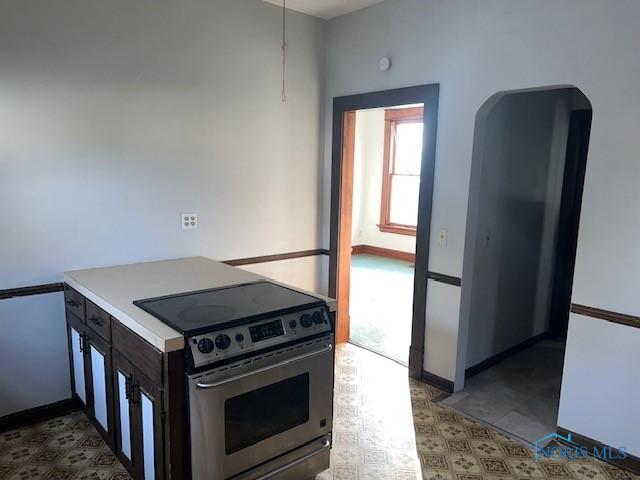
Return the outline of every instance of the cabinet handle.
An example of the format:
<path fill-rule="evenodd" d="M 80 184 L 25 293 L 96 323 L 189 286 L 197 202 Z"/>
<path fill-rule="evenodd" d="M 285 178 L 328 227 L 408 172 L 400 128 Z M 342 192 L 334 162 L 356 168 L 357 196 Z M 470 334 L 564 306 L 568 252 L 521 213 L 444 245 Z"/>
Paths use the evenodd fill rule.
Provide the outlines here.
<path fill-rule="evenodd" d="M 84 335 L 79 335 L 78 338 L 79 342 L 79 346 L 80 352 L 84 352 Z"/>
<path fill-rule="evenodd" d="M 125 398 L 128 400 L 132 399 L 131 398 L 131 378 L 127 376 L 125 382 Z"/>
<path fill-rule="evenodd" d="M 141 394 L 140 391 L 140 387 L 139 383 L 135 382 L 133 382 L 131 388 L 131 400 L 133 404 L 137 404 L 140 403 Z"/>
<path fill-rule="evenodd" d="M 81 305 L 77 302 L 73 300 L 69 300 L 68 302 L 67 300 L 67 305 L 68 305 L 73 308 L 76 308 L 80 306 Z"/>
<path fill-rule="evenodd" d="M 103 322 L 102 321 L 99 317 L 93 317 L 93 316 L 89 318 L 89 321 L 97 326 L 102 326 Z"/>
<path fill-rule="evenodd" d="M 80 350 L 86 354 L 90 353 L 87 347 L 87 346 L 90 341 L 90 335 L 86 334 L 82 334 L 80 337 L 80 342 L 81 342 L 80 346 Z"/>

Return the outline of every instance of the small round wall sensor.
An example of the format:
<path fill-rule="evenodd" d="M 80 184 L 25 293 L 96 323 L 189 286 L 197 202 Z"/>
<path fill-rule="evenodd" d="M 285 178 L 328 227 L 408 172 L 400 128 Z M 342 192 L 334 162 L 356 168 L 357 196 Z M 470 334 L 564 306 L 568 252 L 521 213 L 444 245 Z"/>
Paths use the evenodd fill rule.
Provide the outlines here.
<path fill-rule="evenodd" d="M 388 71 L 391 67 L 392 63 L 390 58 L 386 56 L 380 59 L 378 65 L 380 70 L 384 72 L 384 71 Z"/>

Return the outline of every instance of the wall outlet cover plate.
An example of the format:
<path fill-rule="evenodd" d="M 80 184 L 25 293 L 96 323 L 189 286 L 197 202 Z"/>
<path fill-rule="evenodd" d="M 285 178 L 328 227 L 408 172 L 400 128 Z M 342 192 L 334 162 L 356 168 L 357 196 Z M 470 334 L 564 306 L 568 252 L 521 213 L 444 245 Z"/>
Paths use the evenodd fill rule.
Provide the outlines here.
<path fill-rule="evenodd" d="M 189 230 L 198 228 L 198 215 L 195 213 L 181 213 L 181 222 L 182 230 Z"/>

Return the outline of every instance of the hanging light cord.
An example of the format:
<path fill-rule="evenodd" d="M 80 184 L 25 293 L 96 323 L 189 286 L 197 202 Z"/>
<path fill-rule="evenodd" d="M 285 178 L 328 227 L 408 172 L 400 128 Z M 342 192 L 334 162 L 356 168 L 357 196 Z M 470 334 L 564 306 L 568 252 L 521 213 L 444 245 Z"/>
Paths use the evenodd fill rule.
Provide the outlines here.
<path fill-rule="evenodd" d="M 282 102 L 286 102 L 286 59 L 287 55 L 286 32 L 286 0 L 283 0 L 282 19 Z"/>

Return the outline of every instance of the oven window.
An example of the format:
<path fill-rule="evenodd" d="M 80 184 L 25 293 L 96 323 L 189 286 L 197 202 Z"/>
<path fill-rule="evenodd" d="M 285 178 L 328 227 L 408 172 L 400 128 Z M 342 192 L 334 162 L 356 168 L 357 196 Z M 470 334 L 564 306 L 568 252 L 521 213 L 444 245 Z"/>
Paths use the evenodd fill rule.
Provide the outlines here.
<path fill-rule="evenodd" d="M 309 372 L 301 375 L 225 400 L 225 450 L 227 455 L 231 454 L 299 425 L 306 423 L 309 419 Z"/>

